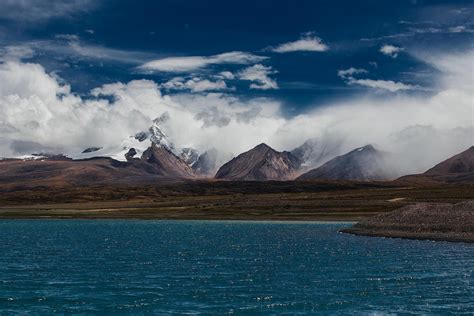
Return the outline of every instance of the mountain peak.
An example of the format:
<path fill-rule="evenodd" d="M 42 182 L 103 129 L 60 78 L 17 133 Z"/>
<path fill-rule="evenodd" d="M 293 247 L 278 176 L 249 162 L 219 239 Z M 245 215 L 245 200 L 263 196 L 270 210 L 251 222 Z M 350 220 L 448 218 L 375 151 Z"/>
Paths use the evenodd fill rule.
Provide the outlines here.
<path fill-rule="evenodd" d="M 288 152 L 280 152 L 276 151 L 266 144 L 262 143 L 250 150 L 241 154 L 222 166 L 216 174 L 215 178 L 220 179 L 243 180 L 288 180 L 294 176 L 300 166 L 300 160 L 292 154 Z"/>
<path fill-rule="evenodd" d="M 153 121 L 153 125 L 149 128 L 150 138 L 151 142 L 156 145 L 162 147 L 163 147 L 171 151 L 173 151 L 174 147 L 173 143 L 162 129 L 159 124 L 163 120 L 159 118 Z"/>
<path fill-rule="evenodd" d="M 360 147 L 352 151 L 353 152 L 361 152 L 365 151 L 366 152 L 368 151 L 373 152 L 377 151 L 373 145 L 369 144 L 367 145 L 366 145 L 362 147 Z"/>
<path fill-rule="evenodd" d="M 357 148 L 343 155 L 336 157 L 319 167 L 311 170 L 298 178 L 302 180 L 318 179 L 337 180 L 386 180 L 395 178 L 396 174 L 396 171 L 391 169 L 388 164 L 389 156 L 388 154 L 377 150 L 371 145 L 365 145 L 367 146 Z"/>
<path fill-rule="evenodd" d="M 254 149 L 264 150 L 271 149 L 273 150 L 273 148 L 272 148 L 265 143 L 260 143 L 260 144 L 254 147 Z"/>
<path fill-rule="evenodd" d="M 155 168 L 154 172 L 167 177 L 174 178 L 190 178 L 194 177 L 194 173 L 190 166 L 177 156 L 169 149 L 160 145 L 152 144 L 143 154 L 140 160 L 141 162 L 145 162 L 150 164 Z"/>

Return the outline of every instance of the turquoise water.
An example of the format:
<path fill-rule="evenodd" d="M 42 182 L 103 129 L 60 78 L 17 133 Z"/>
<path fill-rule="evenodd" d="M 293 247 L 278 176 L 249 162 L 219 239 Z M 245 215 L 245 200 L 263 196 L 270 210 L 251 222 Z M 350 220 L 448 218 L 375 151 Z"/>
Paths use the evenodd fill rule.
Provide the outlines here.
<path fill-rule="evenodd" d="M 43 220 L 37 221 L 0 221 L 0 314 L 18 313 L 45 314 L 59 313 L 72 314 L 217 314 L 259 315 L 264 314 L 380 314 L 393 313 L 474 314 L 474 246 L 465 244 L 359 237 L 336 232 L 349 224 L 190 221 L 129 221 Z"/>

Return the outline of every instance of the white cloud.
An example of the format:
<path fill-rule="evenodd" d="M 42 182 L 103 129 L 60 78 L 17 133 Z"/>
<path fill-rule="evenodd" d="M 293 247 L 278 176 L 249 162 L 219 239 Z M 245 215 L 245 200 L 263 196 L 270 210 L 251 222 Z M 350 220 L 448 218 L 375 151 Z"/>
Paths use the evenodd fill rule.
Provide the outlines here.
<path fill-rule="evenodd" d="M 278 53 L 285 53 L 302 51 L 311 52 L 323 52 L 329 50 L 328 45 L 324 44 L 320 38 L 316 36 L 311 32 L 302 35 L 300 39 L 292 42 L 284 43 L 269 49 L 272 51 Z"/>
<path fill-rule="evenodd" d="M 56 34 L 55 37 L 56 39 L 68 41 L 79 41 L 79 37 L 77 35 L 73 34 Z"/>
<path fill-rule="evenodd" d="M 448 28 L 448 31 L 451 33 L 474 33 L 474 29 L 470 28 L 465 27 L 467 26 L 463 26 L 459 25 L 461 26 L 456 26 Z"/>
<path fill-rule="evenodd" d="M 351 68 L 343 70 L 339 70 L 338 72 L 338 76 L 344 79 L 351 77 L 356 74 L 360 74 L 367 73 L 368 71 L 364 69 L 351 67 Z"/>
<path fill-rule="evenodd" d="M 170 57 L 149 61 L 138 67 L 139 70 L 150 71 L 177 72 L 187 72 L 201 69 L 211 65 L 222 64 L 249 64 L 262 61 L 269 57 L 260 56 L 245 52 L 236 51 L 210 56 L 196 56 L 174 57 Z"/>
<path fill-rule="evenodd" d="M 223 152 L 237 154 L 264 141 L 279 150 L 289 150 L 312 137 L 319 137 L 329 141 L 335 138 L 344 140 L 340 151 L 346 151 L 370 143 L 377 145 L 381 149 L 401 154 L 400 165 L 405 173 L 421 172 L 442 160 L 471 146 L 474 142 L 474 92 L 471 88 L 474 84 L 471 69 L 474 51 L 463 54 L 419 57 L 439 70 L 434 78 L 439 86 L 439 91 L 429 96 L 414 96 L 399 94 L 382 99 L 368 95 L 319 106 L 313 110 L 290 118 L 282 115 L 279 101 L 261 98 L 239 98 L 220 93 L 194 94 L 181 93 L 171 96 L 163 95 L 158 85 L 152 81 L 142 80 L 104 85 L 92 91 L 93 98 L 84 99 L 70 92 L 69 86 L 61 84 L 56 77 L 46 73 L 40 65 L 15 61 L 9 61 L 0 65 L 0 150 L 1 156 L 12 156 L 47 150 L 61 152 L 74 155 L 91 146 L 104 147 L 104 152 L 114 152 L 132 135 L 149 127 L 153 119 L 167 113 L 168 119 L 162 123 L 162 127 L 177 147 L 193 147 L 201 151 L 214 147 Z"/>
<path fill-rule="evenodd" d="M 127 51 L 100 46 L 90 45 L 83 43 L 79 41 L 70 41 L 68 46 L 62 48 L 66 54 L 70 54 L 81 57 L 85 58 L 101 60 L 106 60 L 127 63 L 133 64 L 137 64 L 141 63 L 145 59 L 149 57 L 149 54 L 143 53 L 141 52 Z"/>
<path fill-rule="evenodd" d="M 272 69 L 273 68 L 269 66 L 265 66 L 261 64 L 257 64 L 250 67 L 244 69 L 240 71 L 237 75 L 239 79 L 254 82 L 250 86 L 251 89 L 265 90 L 274 89 L 279 89 L 277 82 L 273 79 L 269 77 L 269 75 L 277 73 L 277 71 Z"/>
<path fill-rule="evenodd" d="M 168 90 L 189 90 L 193 92 L 215 91 L 224 90 L 230 90 L 225 81 L 221 80 L 212 81 L 198 77 L 187 79 L 183 77 L 176 77 L 160 85 L 160 87 L 164 88 Z"/>
<path fill-rule="evenodd" d="M 99 1 L 87 0 L 2 0 L 0 3 L 0 18 L 26 22 L 43 21 L 51 18 L 66 17 L 89 11 L 95 7 Z"/>
<path fill-rule="evenodd" d="M 81 59 L 116 62 L 136 65 L 141 64 L 147 60 L 155 56 L 151 54 L 137 51 L 129 51 L 111 48 L 95 45 L 91 45 L 81 41 L 80 37 L 74 34 L 57 34 L 53 40 L 45 40 L 31 41 L 23 43 L 22 47 L 38 54 L 53 54 L 57 56 L 74 59 Z M 2 55 L 1 50 L 0 55 Z"/>
<path fill-rule="evenodd" d="M 394 58 L 398 57 L 398 54 L 404 49 L 402 48 L 391 45 L 383 45 L 380 49 L 379 51 L 383 54 L 391 57 Z"/>
<path fill-rule="evenodd" d="M 224 71 L 220 72 L 217 76 L 216 74 L 216 77 L 224 79 L 231 80 L 235 79 L 235 77 L 233 73 L 229 71 Z"/>
<path fill-rule="evenodd" d="M 31 47 L 23 45 L 16 45 L 11 46 L 7 46 L 2 48 L 0 46 L 0 62 L 4 61 L 15 60 L 19 60 L 26 59 L 30 58 L 34 56 L 34 51 Z"/>
<path fill-rule="evenodd" d="M 396 82 L 389 80 L 358 79 L 354 78 L 354 75 L 365 74 L 369 72 L 366 69 L 350 67 L 352 68 L 338 71 L 338 76 L 344 80 L 350 85 L 357 85 L 382 90 L 386 90 L 392 92 L 396 92 L 402 90 L 406 90 L 419 89 L 419 87 L 407 84 L 400 82 Z"/>
<path fill-rule="evenodd" d="M 386 90 L 392 92 L 396 92 L 402 90 L 410 90 L 418 88 L 418 87 L 400 82 L 396 82 L 389 80 L 379 80 L 365 79 L 361 79 L 349 78 L 348 83 L 350 85 L 357 85 L 364 86 L 377 89 Z"/>

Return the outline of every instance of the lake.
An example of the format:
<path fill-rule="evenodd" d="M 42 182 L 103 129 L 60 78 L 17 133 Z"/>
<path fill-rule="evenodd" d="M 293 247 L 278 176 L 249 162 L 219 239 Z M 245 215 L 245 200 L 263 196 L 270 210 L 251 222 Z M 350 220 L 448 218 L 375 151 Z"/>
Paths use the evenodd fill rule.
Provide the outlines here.
<path fill-rule="evenodd" d="M 0 222 L 0 314 L 17 313 L 49 314 L 53 313 L 92 314 L 217 314 L 258 315 L 267 314 L 384 314 L 393 313 L 472 314 L 474 310 L 474 246 L 469 244 L 362 237 L 337 233 L 349 223 L 207 221 L 63 220 L 9 220 Z"/>

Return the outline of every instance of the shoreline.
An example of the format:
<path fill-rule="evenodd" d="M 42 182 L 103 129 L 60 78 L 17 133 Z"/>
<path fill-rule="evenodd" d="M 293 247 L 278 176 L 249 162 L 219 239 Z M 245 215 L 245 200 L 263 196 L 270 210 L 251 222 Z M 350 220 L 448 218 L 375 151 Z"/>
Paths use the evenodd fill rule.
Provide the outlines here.
<path fill-rule="evenodd" d="M 367 230 L 359 230 L 353 227 L 340 230 L 341 233 L 357 236 L 369 237 L 388 238 L 393 239 L 416 240 L 423 241 L 444 242 L 463 243 L 470 244 L 474 244 L 474 236 L 468 237 L 463 237 L 456 234 L 432 233 L 412 233 L 392 231 L 383 232 L 379 232 Z M 353 224 L 356 225 L 357 223 Z"/>
<path fill-rule="evenodd" d="M 31 217 L 27 218 L 19 217 L 14 217 L 10 218 L 4 217 L 0 217 L 0 222 L 5 221 L 38 221 L 42 220 L 61 221 L 68 221 L 72 220 L 85 221 L 141 221 L 146 222 L 150 221 L 171 222 L 207 222 L 224 223 L 228 222 L 235 223 L 255 223 L 284 224 L 312 224 L 316 225 L 320 224 L 341 225 L 353 225 L 359 222 L 355 221 L 345 220 L 320 219 L 322 220 L 313 219 L 304 220 L 290 219 L 218 219 L 187 219 L 183 218 L 175 219 L 157 219 L 129 218 L 99 218 L 59 217 L 50 217 L 47 216 L 43 217 Z"/>
<path fill-rule="evenodd" d="M 156 220 L 211 221 L 242 221 L 303 222 L 347 223 L 356 224 L 362 217 L 360 213 L 357 215 L 351 214 L 324 212 L 316 212 L 312 214 L 304 214 L 300 213 L 288 214 L 278 214 L 253 210 L 245 212 L 239 212 L 231 211 L 218 214 L 187 212 L 182 212 L 175 210 L 159 210 L 143 208 L 138 208 L 96 209 L 60 209 L 6 208 L 0 208 L 0 220 L 40 220 L 44 219 L 61 220 L 73 220 L 77 219 L 90 220 Z"/>
<path fill-rule="evenodd" d="M 190 184 L 167 187 L 80 187 L 72 189 L 12 191 L 0 194 L 0 220 L 72 220 L 79 219 L 102 220 L 176 220 L 243 221 L 301 222 L 354 223 L 353 227 L 341 227 L 344 232 L 367 236 L 430 240 L 471 241 L 463 235 L 445 235 L 446 232 L 474 232 L 474 214 L 445 212 L 444 208 L 474 200 L 473 186 L 398 187 L 369 187 L 356 185 L 350 187 L 304 183 L 310 187 L 293 185 L 287 188 L 285 183 L 248 184 L 230 183 L 226 183 L 198 185 Z M 407 208 L 404 216 L 392 216 L 403 208 Z M 429 208 L 420 208 L 419 205 L 429 205 Z"/>
<path fill-rule="evenodd" d="M 397 210 L 370 218 L 357 223 L 351 227 L 341 230 L 341 232 L 362 236 L 395 238 L 457 242 L 474 243 L 474 200 L 453 204 L 445 204 L 420 203 L 405 206 Z"/>

